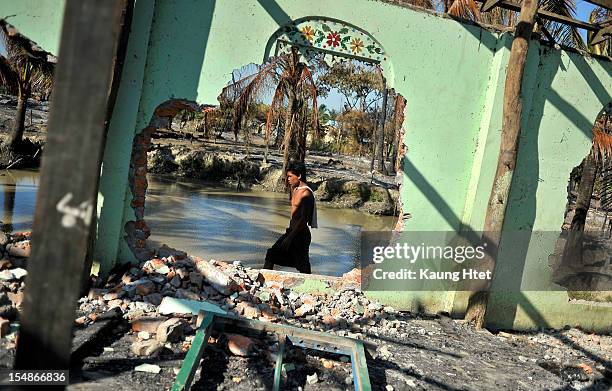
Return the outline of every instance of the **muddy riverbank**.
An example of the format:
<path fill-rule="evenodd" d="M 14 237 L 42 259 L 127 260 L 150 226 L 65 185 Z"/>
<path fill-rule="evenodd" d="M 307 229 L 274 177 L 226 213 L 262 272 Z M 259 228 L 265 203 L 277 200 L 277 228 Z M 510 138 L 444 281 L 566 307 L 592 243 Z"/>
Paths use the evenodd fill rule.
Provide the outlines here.
<path fill-rule="evenodd" d="M 148 171 L 169 178 L 194 178 L 214 183 L 218 183 L 237 190 L 248 189 L 283 192 L 282 179 L 282 158 L 277 151 L 265 153 L 261 148 L 252 147 L 248 154 L 242 148 L 233 148 L 231 143 L 224 144 L 218 143 L 183 143 L 161 139 L 154 142 L 148 155 Z M 316 200 L 330 207 L 355 209 L 374 215 L 397 216 L 399 212 L 399 187 L 393 183 L 394 177 L 379 175 L 374 177 L 359 166 L 367 166 L 367 159 L 352 158 L 352 162 L 347 162 L 346 157 L 311 153 L 306 158 L 308 183 L 315 192 Z"/>
<path fill-rule="evenodd" d="M 253 134 L 248 146 L 242 141 L 234 142 L 231 134 L 223 133 L 212 139 L 180 131 L 180 124 L 175 121 L 170 129 L 158 129 L 153 135 L 153 140 L 148 155 L 148 172 L 168 178 L 196 179 L 238 190 L 250 189 L 281 192 L 283 187 L 278 185 L 281 173 L 282 159 L 281 153 L 273 148 L 265 148 L 262 135 Z M 309 175 L 308 182 L 315 191 L 317 199 L 330 207 L 356 209 L 374 215 L 395 216 L 399 214 L 399 187 L 395 176 L 370 173 L 370 157 L 343 156 L 309 150 L 306 160 Z M 0 145 L 0 168 L 37 168 L 44 150 L 49 103 L 30 99 L 29 103 L 22 151 L 10 156 Z M 5 140 L 12 126 L 16 108 L 16 98 L 0 94 L 0 141 Z"/>

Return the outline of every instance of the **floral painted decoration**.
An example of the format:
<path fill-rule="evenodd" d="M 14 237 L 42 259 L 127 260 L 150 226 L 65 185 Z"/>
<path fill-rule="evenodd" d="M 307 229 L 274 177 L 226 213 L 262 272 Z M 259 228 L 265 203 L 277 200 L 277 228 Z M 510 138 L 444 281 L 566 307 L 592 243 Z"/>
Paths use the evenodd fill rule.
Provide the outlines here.
<path fill-rule="evenodd" d="M 380 44 L 369 34 L 355 27 L 338 21 L 323 19 L 314 19 L 310 20 L 305 20 L 298 23 L 287 26 L 277 35 L 277 39 L 286 42 L 278 47 L 282 51 L 286 51 L 289 47 L 287 43 L 297 44 L 305 48 L 308 52 L 310 46 L 313 50 L 322 49 L 328 52 L 332 55 L 335 53 L 344 55 L 344 57 L 353 58 L 379 63 L 386 60 L 386 55 Z"/>
<path fill-rule="evenodd" d="M 307 41 L 312 42 L 314 37 L 314 31 L 312 27 L 308 25 L 305 25 L 301 30 L 303 36 Z"/>
<path fill-rule="evenodd" d="M 336 32 L 330 32 L 327 36 L 327 45 L 330 46 L 335 47 L 339 45 L 340 41 L 340 35 Z"/>
<path fill-rule="evenodd" d="M 354 38 L 351 42 L 351 50 L 353 53 L 354 54 L 359 54 L 363 48 L 364 46 L 363 42 L 362 40 L 358 38 Z"/>

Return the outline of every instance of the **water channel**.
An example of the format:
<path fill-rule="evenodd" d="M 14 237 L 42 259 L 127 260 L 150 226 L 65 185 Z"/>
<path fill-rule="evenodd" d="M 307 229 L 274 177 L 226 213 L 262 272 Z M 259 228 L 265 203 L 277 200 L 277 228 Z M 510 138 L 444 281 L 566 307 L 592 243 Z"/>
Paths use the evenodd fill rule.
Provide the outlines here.
<path fill-rule="evenodd" d="M 187 180 L 178 181 L 149 176 L 149 185 L 146 203 L 146 220 L 152 231 L 150 241 L 154 244 L 164 244 L 204 258 L 228 261 L 240 260 L 244 265 L 261 266 L 267 250 L 285 230 L 289 219 L 290 205 L 286 194 L 258 191 L 236 192 L 224 188 Z M 340 275 L 352 269 L 358 256 L 361 231 L 391 230 L 397 218 L 374 216 L 349 209 L 336 209 L 318 205 L 319 229 L 312 229 L 312 243 L 310 249 L 310 257 L 313 274 Z M 37 171 L 11 170 L 0 172 L 3 202 L 2 229 L 7 232 L 31 228 L 39 176 Z"/>

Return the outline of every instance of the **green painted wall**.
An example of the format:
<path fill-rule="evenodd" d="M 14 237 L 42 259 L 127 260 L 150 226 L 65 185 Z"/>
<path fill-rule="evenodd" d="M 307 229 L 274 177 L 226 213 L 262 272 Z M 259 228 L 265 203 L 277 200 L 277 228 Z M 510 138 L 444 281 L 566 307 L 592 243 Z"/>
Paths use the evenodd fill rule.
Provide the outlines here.
<path fill-rule="evenodd" d="M 202 2 L 168 0 L 157 2 L 153 19 L 142 95 L 139 108 L 137 130 L 145 128 L 156 106 L 169 99 L 178 98 L 193 100 L 203 103 L 214 103 L 222 87 L 230 80 L 232 71 L 250 63 L 261 63 L 268 40 L 280 27 L 291 20 L 312 15 L 323 15 L 349 22 L 368 31 L 382 44 L 391 60 L 391 71 L 386 75 L 392 87 L 407 97 L 406 126 L 411 151 L 404 194 L 410 194 L 409 210 L 413 215 L 412 225 L 421 229 L 451 230 L 459 228 L 472 164 L 472 150 L 479 127 L 492 55 L 498 40 L 494 34 L 474 26 L 466 26 L 452 20 L 417 12 L 380 2 L 354 2 L 346 0 L 334 2 L 256 1 L 209 1 L 204 8 Z M 123 240 L 119 240 L 119 259 L 131 259 L 131 253 Z M 123 206 L 125 216 L 123 223 L 134 218 L 127 199 Z M 440 40 L 452 42 L 442 55 L 436 43 Z M 453 161 L 451 174 L 443 157 Z M 393 30 L 382 28 L 389 25 L 404 27 Z M 440 148 L 440 139 L 446 146 L 453 145 L 452 149 Z M 435 178 L 441 171 L 449 173 L 446 177 Z M 373 12 L 380 16 L 376 19 L 369 17 Z M 418 209 L 428 213 L 413 213 Z M 443 30 L 437 27 L 442 22 Z"/>
<path fill-rule="evenodd" d="M 512 36 L 500 34 L 445 18 L 377 1 L 354 1 L 350 0 L 297 2 L 290 0 L 205 0 L 139 0 L 125 72 L 105 154 L 99 198 L 99 232 L 96 253 L 105 271 L 116 261 L 123 262 L 134 259 L 123 239 L 123 224 L 135 217 L 129 203 L 127 180 L 132 136 L 148 125 L 155 107 L 169 99 L 178 98 L 213 104 L 222 87 L 230 80 L 232 71 L 250 63 L 262 63 L 270 36 L 289 21 L 310 16 L 323 16 L 341 20 L 367 30 L 382 44 L 391 62 L 385 75 L 393 88 L 407 99 L 404 127 L 408 150 L 404 163 L 404 182 L 401 194 L 405 211 L 411 214 L 404 228 L 411 231 L 482 230 L 499 147 L 504 83 Z M 518 162 L 504 231 L 531 230 L 559 231 L 566 202 L 566 187 L 571 169 L 578 165 L 589 149 L 591 128 L 597 114 L 610 100 L 612 64 L 549 48 L 532 41 L 523 86 L 524 105 L 523 128 Z M 568 303 L 566 292 L 512 292 L 531 286 L 530 278 L 549 280 L 548 256 L 554 243 L 543 236 L 533 235 L 525 249 L 516 249 L 505 234 L 489 312 L 491 325 L 501 327 L 561 326 L 567 322 L 595 329 L 610 328 L 612 313 L 609 308 Z M 52 51 L 56 44 L 61 12 L 46 2 L 33 13 L 24 11 L 33 0 L 0 2 L 0 15 L 22 12 L 13 24 Z M 369 294 L 400 308 L 420 308 L 431 311 L 448 311 L 460 317 L 466 305 L 464 292 L 373 292 Z M 44 28 L 35 22 L 43 14 L 52 20 Z"/>
<path fill-rule="evenodd" d="M 556 235 L 545 232 L 559 233 L 567 201 L 567 185 L 571 170 L 579 164 L 589 152 L 591 144 L 591 128 L 600 111 L 612 101 L 612 63 L 588 59 L 577 54 L 554 50 L 534 43 L 532 47 L 534 53 L 540 52 L 539 61 L 531 65 L 537 75 L 528 92 L 531 96 L 530 109 L 520 142 L 518 159 L 504 229 L 508 233 L 502 241 L 500 260 L 496 273 L 501 276 L 514 276 L 514 278 L 498 278 L 495 282 L 496 291 L 492 298 L 491 307 L 493 311 L 491 323 L 498 327 L 507 328 L 514 326 L 527 327 L 534 324 L 547 325 L 554 327 L 579 324 L 586 328 L 603 330 L 612 328 L 612 308 L 603 304 L 590 306 L 570 303 L 566 291 L 531 291 L 538 284 L 545 289 L 555 289 L 551 282 L 547 288 L 543 282 L 550 281 L 549 255 L 553 253 Z M 511 232 L 519 231 L 534 232 L 530 236 L 531 240 L 519 247 L 511 238 Z"/>

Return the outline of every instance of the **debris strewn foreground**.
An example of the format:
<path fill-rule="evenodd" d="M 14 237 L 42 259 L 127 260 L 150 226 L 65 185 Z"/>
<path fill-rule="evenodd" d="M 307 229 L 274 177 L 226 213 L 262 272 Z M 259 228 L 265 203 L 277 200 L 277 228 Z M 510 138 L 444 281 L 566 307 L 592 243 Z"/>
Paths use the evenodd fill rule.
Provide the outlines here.
<path fill-rule="evenodd" d="M 587 334 L 578 329 L 554 330 L 530 334 L 479 331 L 459 321 L 437 316 L 415 316 L 369 300 L 358 288 L 354 274 L 344 276 L 344 283 L 329 290 L 302 292 L 291 288 L 291 278 L 274 278 L 269 274 L 234 263 L 204 260 L 163 246 L 154 258 L 135 267 L 126 266 L 118 269 L 101 285 L 91 289 L 88 296 L 80 298 L 73 345 L 72 389 L 127 389 L 136 390 L 169 389 L 195 334 L 197 316 L 175 303 L 208 303 L 208 307 L 267 322 L 278 322 L 365 340 L 377 347 L 367 359 L 373 389 L 394 390 L 411 389 L 534 390 L 609 389 L 612 385 L 612 337 Z M 272 340 L 250 338 L 235 334 L 220 334 L 211 336 L 193 389 L 270 389 L 278 344 Z M 21 304 L 29 245 L 27 232 L 0 239 L 5 256 L 0 263 L 0 324 L 2 333 L 0 363 L 3 368 L 11 366 L 17 337 L 18 309 Z M 345 357 L 294 348 L 288 351 L 282 367 L 287 389 L 353 389 L 351 365 Z"/>

